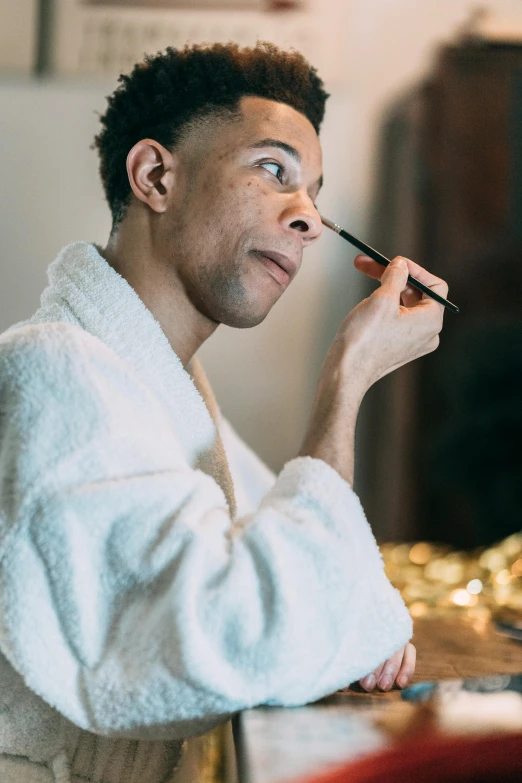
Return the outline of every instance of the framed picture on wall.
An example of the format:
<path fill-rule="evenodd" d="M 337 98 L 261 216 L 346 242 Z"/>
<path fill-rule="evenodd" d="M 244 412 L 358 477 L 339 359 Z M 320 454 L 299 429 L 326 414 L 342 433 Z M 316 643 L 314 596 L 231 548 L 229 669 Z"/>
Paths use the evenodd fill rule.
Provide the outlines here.
<path fill-rule="evenodd" d="M 148 9 L 154 8 L 169 9 L 179 9 L 183 8 L 216 10 L 221 9 L 248 10 L 302 10 L 307 4 L 306 0 L 82 0 L 86 5 L 97 6 L 117 6 L 136 7 Z"/>
<path fill-rule="evenodd" d="M 129 70 L 147 54 L 152 54 L 169 46 L 181 48 L 187 44 L 234 41 L 243 46 L 252 46 L 259 40 L 270 41 L 284 48 L 293 47 L 300 50 L 327 78 L 338 59 L 339 34 L 329 23 L 329 16 L 323 7 L 334 0 L 54 0 L 54 6 L 46 47 L 46 70 L 53 74 L 93 76 L 113 78 Z"/>
<path fill-rule="evenodd" d="M 30 74 L 34 69 L 37 57 L 38 7 L 36 0 L 0 0 L 0 73 L 9 74 Z"/>
<path fill-rule="evenodd" d="M 92 6 L 103 6 L 107 7 L 114 6 L 136 7 L 140 8 L 149 9 L 204 9 L 215 10 L 220 9 L 260 10 L 267 4 L 262 0 L 81 0 L 85 5 Z"/>

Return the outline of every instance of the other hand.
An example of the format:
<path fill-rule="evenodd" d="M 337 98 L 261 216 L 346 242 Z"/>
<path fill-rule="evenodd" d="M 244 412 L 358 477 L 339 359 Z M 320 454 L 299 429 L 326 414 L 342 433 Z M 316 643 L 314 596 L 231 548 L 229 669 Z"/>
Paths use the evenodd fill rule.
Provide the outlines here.
<path fill-rule="evenodd" d="M 406 687 L 414 673 L 416 660 L 416 649 L 413 644 L 408 643 L 388 659 L 371 673 L 360 680 L 359 683 L 364 690 L 371 691 L 376 687 L 383 691 L 389 691 L 395 683 L 400 689 Z"/>

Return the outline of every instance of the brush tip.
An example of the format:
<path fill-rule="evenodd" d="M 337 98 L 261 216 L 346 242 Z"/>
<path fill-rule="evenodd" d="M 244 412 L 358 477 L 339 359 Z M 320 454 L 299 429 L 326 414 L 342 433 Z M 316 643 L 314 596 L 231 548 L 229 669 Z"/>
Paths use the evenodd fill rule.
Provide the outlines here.
<path fill-rule="evenodd" d="M 322 215 L 320 215 L 321 219 L 321 221 L 323 224 L 337 233 L 341 230 L 339 226 Z"/>

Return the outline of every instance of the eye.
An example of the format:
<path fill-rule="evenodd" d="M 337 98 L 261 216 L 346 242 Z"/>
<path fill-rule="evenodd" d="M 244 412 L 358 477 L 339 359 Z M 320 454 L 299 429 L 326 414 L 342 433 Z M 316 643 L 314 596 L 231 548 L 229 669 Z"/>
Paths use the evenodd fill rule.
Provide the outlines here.
<path fill-rule="evenodd" d="M 272 161 L 267 161 L 260 164 L 260 165 L 268 170 L 281 182 L 283 177 L 284 169 L 282 165 Z"/>

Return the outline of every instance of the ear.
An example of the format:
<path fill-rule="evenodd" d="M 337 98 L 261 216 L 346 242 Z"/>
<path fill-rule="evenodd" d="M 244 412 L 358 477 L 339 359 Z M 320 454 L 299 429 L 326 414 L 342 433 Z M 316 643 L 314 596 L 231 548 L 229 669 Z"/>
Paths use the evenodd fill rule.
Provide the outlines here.
<path fill-rule="evenodd" d="M 136 143 L 129 153 L 126 163 L 130 186 L 135 196 L 141 201 L 145 203 L 154 211 L 158 213 L 165 212 L 167 205 L 168 195 L 174 184 L 176 159 L 167 149 L 153 139 L 144 139 Z"/>

